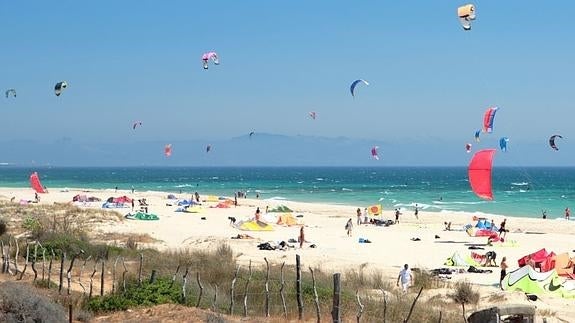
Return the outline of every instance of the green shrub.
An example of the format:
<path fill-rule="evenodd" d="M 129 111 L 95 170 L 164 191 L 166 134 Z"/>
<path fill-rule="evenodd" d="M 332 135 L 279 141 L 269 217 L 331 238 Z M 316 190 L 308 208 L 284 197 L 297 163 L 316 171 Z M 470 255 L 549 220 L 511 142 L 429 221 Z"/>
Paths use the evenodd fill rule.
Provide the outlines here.
<path fill-rule="evenodd" d="M 169 303 L 181 303 L 181 286 L 178 284 L 172 284 L 171 279 L 165 278 L 161 278 L 152 283 L 144 282 L 139 288 L 135 282 L 131 282 L 128 286 L 127 291 L 123 293 L 105 295 L 105 296 L 92 299 L 87 303 L 87 308 L 92 311 L 97 312 L 107 312 L 121 310 L 125 310 L 132 307 L 139 306 L 150 306 Z"/>

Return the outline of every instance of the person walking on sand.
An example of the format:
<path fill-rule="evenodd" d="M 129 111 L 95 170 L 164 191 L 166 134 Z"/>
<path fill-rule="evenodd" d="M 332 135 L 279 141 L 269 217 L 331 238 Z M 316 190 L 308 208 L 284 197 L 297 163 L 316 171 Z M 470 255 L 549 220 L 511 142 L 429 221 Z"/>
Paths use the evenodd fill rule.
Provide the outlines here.
<path fill-rule="evenodd" d="M 300 246 L 300 249 L 303 248 L 303 245 L 305 241 L 304 226 L 302 225 L 300 229 L 299 237 L 298 238 Z"/>
<path fill-rule="evenodd" d="M 506 237 L 506 233 L 507 231 L 505 227 L 506 225 L 506 219 L 505 219 L 501 222 L 499 230 L 499 234 L 500 238 L 504 239 Z"/>
<path fill-rule="evenodd" d="M 499 285 L 502 290 L 503 290 L 502 282 L 505 277 L 507 273 L 506 271 L 508 267 L 508 266 L 506 262 L 506 257 L 503 257 L 500 264 L 501 271 L 500 272 L 500 278 Z"/>
<path fill-rule="evenodd" d="M 399 273 L 397 281 L 396 286 L 399 286 L 400 280 L 401 282 L 403 292 L 407 292 L 407 289 L 412 285 L 414 281 L 412 273 L 410 269 L 409 268 L 408 264 L 405 264 L 403 269 Z"/>
<path fill-rule="evenodd" d="M 357 225 L 360 225 L 361 223 L 361 217 L 362 215 L 360 207 L 359 209 L 358 207 L 356 211 L 357 219 Z"/>
<path fill-rule="evenodd" d="M 568 206 L 565 210 L 565 218 L 566 220 L 570 220 L 570 210 Z"/>
<path fill-rule="evenodd" d="M 351 218 L 350 217 L 345 226 L 345 227 L 347 234 L 348 237 L 351 237 L 352 235 L 353 223 Z"/>

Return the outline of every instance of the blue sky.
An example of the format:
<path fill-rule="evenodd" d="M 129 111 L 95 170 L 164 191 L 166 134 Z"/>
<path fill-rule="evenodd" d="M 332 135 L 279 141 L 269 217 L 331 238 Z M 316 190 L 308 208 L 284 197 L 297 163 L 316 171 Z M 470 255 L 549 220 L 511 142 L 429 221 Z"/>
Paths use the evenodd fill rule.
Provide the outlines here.
<path fill-rule="evenodd" d="M 477 17 L 470 32 L 463 31 L 456 16 L 456 8 L 465 1 L 265 1 L 237 0 L 209 2 L 184 1 L 64 1 L 0 1 L 0 22 L 2 35 L 0 89 L 16 88 L 18 98 L 0 100 L 0 141 L 29 139 L 51 141 L 62 140 L 110 142 L 117 140 L 130 141 L 216 140 L 242 135 L 251 131 L 289 135 L 362 138 L 396 143 L 407 139 L 423 150 L 430 141 L 444 140 L 461 146 L 473 140 L 473 132 L 481 126 L 482 114 L 489 105 L 499 106 L 494 133 L 479 145 L 494 145 L 501 136 L 510 137 L 510 145 L 545 144 L 551 134 L 560 133 L 565 137 L 562 148 L 563 160 L 573 159 L 575 139 L 573 103 L 575 42 L 575 29 L 570 17 L 575 6 L 570 0 L 548 4 L 520 1 L 476 1 Z M 207 50 L 217 50 L 222 63 L 206 71 L 201 68 L 200 55 Z M 348 85 L 356 78 L 368 79 L 370 86 L 358 88 L 355 100 L 349 95 Z M 60 97 L 53 96 L 53 85 L 62 79 L 69 83 L 69 89 Z M 134 132 L 131 128 L 133 120 L 141 120 L 144 126 Z M 319 117 L 313 122 L 308 116 L 308 111 L 317 111 Z"/>

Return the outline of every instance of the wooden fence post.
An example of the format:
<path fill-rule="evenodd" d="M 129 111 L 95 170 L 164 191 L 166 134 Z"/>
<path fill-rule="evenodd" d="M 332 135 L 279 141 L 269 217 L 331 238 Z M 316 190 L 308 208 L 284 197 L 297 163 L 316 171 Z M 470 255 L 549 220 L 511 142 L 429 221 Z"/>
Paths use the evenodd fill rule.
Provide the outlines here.
<path fill-rule="evenodd" d="M 45 262 L 46 258 L 45 257 L 45 253 L 46 249 L 41 245 L 42 251 L 42 281 L 46 280 L 45 279 Z"/>
<path fill-rule="evenodd" d="M 170 283 L 170 288 L 172 287 L 176 280 L 176 278 L 181 266 L 181 263 L 179 263 L 175 272 L 172 278 L 171 285 Z"/>
<path fill-rule="evenodd" d="M 252 274 L 251 259 L 249 263 L 249 268 L 248 270 L 249 272 L 245 287 L 243 303 L 244 305 L 243 310 L 244 308 L 244 317 L 247 317 L 248 310 L 247 306 L 248 294 L 248 289 L 251 278 L 252 276 Z"/>
<path fill-rule="evenodd" d="M 24 268 L 22 271 L 18 280 L 22 280 L 23 277 L 25 273 L 28 266 L 29 258 L 29 244 L 27 240 L 26 245 L 26 259 L 25 263 Z"/>
<path fill-rule="evenodd" d="M 216 312 L 217 314 L 217 301 L 218 289 L 218 285 L 216 284 L 214 284 L 214 295 L 212 303 L 212 311 Z"/>
<path fill-rule="evenodd" d="M 82 251 L 79 253 L 77 253 L 72 256 L 71 262 L 67 272 L 67 295 L 70 295 L 71 284 L 71 280 L 72 274 L 71 274 L 74 263 L 76 259 L 80 254 L 84 252 Z"/>
<path fill-rule="evenodd" d="M 187 282 L 187 278 L 189 271 L 189 267 L 187 266 L 185 271 L 183 275 L 182 293 L 182 298 L 184 303 L 186 303 L 187 297 L 186 290 Z M 199 277 L 198 278 L 199 280 Z"/>
<path fill-rule="evenodd" d="M 142 282 L 142 277 L 143 259 L 143 253 L 140 253 L 140 262 L 138 274 L 138 287 L 140 287 Z"/>
<path fill-rule="evenodd" d="M 316 311 L 317 323 L 320 323 L 321 320 L 320 309 L 319 301 L 317 292 L 316 285 L 315 275 L 313 269 L 310 267 L 309 266 L 310 273 L 311 271 L 313 289 L 314 297 L 314 304 L 315 302 Z"/>
<path fill-rule="evenodd" d="M 87 261 L 91 259 L 91 255 L 84 260 L 84 261 L 79 273 L 78 280 L 79 285 L 82 287 L 83 291 L 83 297 L 86 293 L 86 289 L 84 285 L 83 286 L 81 279 L 82 281 L 82 275 L 87 262 Z"/>
<path fill-rule="evenodd" d="M 441 323 L 442 321 L 442 311 L 440 311 L 439 314 L 439 318 L 438 323 Z"/>
<path fill-rule="evenodd" d="M 16 247 L 15 259 L 14 260 L 15 274 L 13 275 L 17 275 L 18 271 L 19 273 L 18 267 L 18 263 L 19 249 L 19 245 L 18 241 L 19 239 L 14 238 Z"/>
<path fill-rule="evenodd" d="M 2 275 L 3 274 L 6 272 L 5 269 L 5 250 L 4 243 L 1 239 L 0 241 L 1 257 L 2 261 L 1 270 Z"/>
<path fill-rule="evenodd" d="M 52 288 L 51 287 L 51 276 L 53 260 L 55 256 L 54 250 L 52 248 L 51 251 L 51 256 L 48 269 L 48 289 Z"/>
<path fill-rule="evenodd" d="M 38 247 L 38 243 L 35 243 L 34 248 L 34 256 L 32 261 L 31 262 L 31 267 L 34 273 L 34 277 L 33 282 L 35 283 L 37 279 L 38 273 L 35 267 L 37 256 Z"/>
<path fill-rule="evenodd" d="M 281 282 L 280 291 L 280 296 L 281 298 L 284 315 L 284 316 L 287 320 L 287 310 L 286 301 L 284 293 L 285 288 L 284 271 L 285 262 L 283 262 L 280 269 L 280 284 Z"/>
<path fill-rule="evenodd" d="M 200 305 L 201 299 L 203 295 L 203 289 L 204 289 L 202 284 L 200 280 L 200 273 L 198 270 L 196 277 L 197 282 L 200 289 L 200 290 L 197 301 L 196 307 L 199 307 Z"/>
<path fill-rule="evenodd" d="M 266 272 L 265 289 L 265 293 L 266 297 L 265 302 L 265 313 L 266 317 L 269 317 L 270 315 L 270 300 L 269 281 L 269 269 L 270 271 L 268 259 L 264 257 L 264 259 L 266 263 Z"/>
<path fill-rule="evenodd" d="M 228 310 L 229 315 L 233 315 L 234 301 L 235 303 L 234 296 L 234 291 L 235 285 L 240 268 L 239 264 L 236 268 L 233 279 L 231 283 L 230 296 L 230 303 L 229 312 Z"/>
<path fill-rule="evenodd" d="M 104 294 L 104 284 L 105 266 L 105 259 L 102 259 L 101 268 L 100 285 L 100 296 L 103 296 Z"/>
<path fill-rule="evenodd" d="M 122 257 L 122 263 L 124 270 L 122 274 L 122 280 L 123 292 L 126 292 L 127 288 L 126 287 L 126 281 L 125 276 L 128 271 L 126 266 L 125 263 L 125 259 L 126 258 Z"/>
<path fill-rule="evenodd" d="M 359 290 L 357 290 L 356 293 L 356 299 L 359 307 L 357 315 L 356 314 L 357 323 L 360 323 L 361 317 L 363 314 L 364 309 L 364 305 L 361 302 L 359 294 Z"/>
<path fill-rule="evenodd" d="M 63 285 L 63 281 L 64 263 L 66 258 L 66 254 L 63 250 L 62 253 L 60 266 L 59 281 L 58 293 L 61 294 L 61 292 Z"/>
<path fill-rule="evenodd" d="M 296 255 L 296 294 L 298 310 L 298 319 L 301 320 L 303 319 L 303 303 L 301 285 L 302 285 L 301 278 L 301 268 L 300 255 Z"/>
<path fill-rule="evenodd" d="M 93 278 L 95 275 L 97 271 L 97 266 L 99 259 L 96 259 L 94 264 L 93 271 L 90 277 L 89 294 L 89 298 L 92 298 L 93 292 Z"/>
<path fill-rule="evenodd" d="M 387 303 L 387 295 L 385 291 L 385 290 L 382 289 L 383 297 L 383 323 L 386 323 L 386 319 Z"/>
<path fill-rule="evenodd" d="M 341 321 L 340 304 L 341 288 L 340 273 L 336 273 L 334 274 L 333 275 L 333 281 L 334 285 L 333 294 L 332 316 L 332 319 L 334 323 L 340 323 Z"/>
<path fill-rule="evenodd" d="M 149 283 L 152 284 L 155 282 L 156 278 L 156 270 L 154 269 L 151 274 Z"/>
<path fill-rule="evenodd" d="M 415 305 L 422 292 L 423 288 L 423 285 L 420 289 L 420 290 L 413 302 L 411 306 L 407 317 L 404 321 L 404 323 L 408 323 L 409 320 L 413 311 Z"/>

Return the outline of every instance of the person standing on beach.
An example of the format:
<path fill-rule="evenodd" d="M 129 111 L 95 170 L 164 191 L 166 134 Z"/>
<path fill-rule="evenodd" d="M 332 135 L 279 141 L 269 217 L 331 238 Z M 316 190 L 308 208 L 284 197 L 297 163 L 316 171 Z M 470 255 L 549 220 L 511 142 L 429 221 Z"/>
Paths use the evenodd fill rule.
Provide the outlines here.
<path fill-rule="evenodd" d="M 368 209 L 366 208 L 364 208 L 363 215 L 363 223 L 368 224 L 369 222 L 368 213 Z"/>
<path fill-rule="evenodd" d="M 412 285 L 414 281 L 412 273 L 410 269 L 409 268 L 408 264 L 405 264 L 403 269 L 400 272 L 397 281 L 396 286 L 400 286 L 399 285 L 401 279 L 402 288 L 403 292 L 407 292 L 407 289 Z"/>
<path fill-rule="evenodd" d="M 570 220 L 570 210 L 568 206 L 565 210 L 565 218 L 566 220 Z"/>
<path fill-rule="evenodd" d="M 399 217 L 401 213 L 400 212 L 398 208 L 396 208 L 395 211 L 395 224 L 398 224 L 399 222 Z"/>
<path fill-rule="evenodd" d="M 134 192 L 134 187 L 132 184 L 131 191 L 133 195 Z"/>
<path fill-rule="evenodd" d="M 416 219 L 420 219 L 418 217 L 418 210 L 419 212 L 418 208 L 418 204 L 415 205 L 415 210 L 414 212 Z"/>
<path fill-rule="evenodd" d="M 134 199 L 132 199 L 131 202 L 131 208 L 133 212 L 134 210 L 134 205 L 135 207 Z"/>
<path fill-rule="evenodd" d="M 500 274 L 500 279 L 499 284 L 501 289 L 503 290 L 502 282 L 506 275 L 506 271 L 508 267 L 507 263 L 506 262 L 506 257 L 503 257 L 500 264 L 501 271 Z"/>
<path fill-rule="evenodd" d="M 507 231 L 505 227 L 506 225 L 506 219 L 505 219 L 501 222 L 499 230 L 499 235 L 502 240 L 505 238 L 506 234 Z"/>
<path fill-rule="evenodd" d="M 347 236 L 350 237 L 352 236 L 353 223 L 351 218 L 350 217 L 345 226 L 345 228 L 347 232 Z"/>
<path fill-rule="evenodd" d="M 237 193 L 234 193 L 234 205 L 236 208 L 238 204 L 237 199 Z"/>
<path fill-rule="evenodd" d="M 357 225 L 360 225 L 361 223 L 361 217 L 362 215 L 360 207 L 359 209 L 358 207 L 356 211 L 357 219 Z"/>
<path fill-rule="evenodd" d="M 305 241 L 304 226 L 302 225 L 300 229 L 299 237 L 298 238 L 300 246 L 300 249 L 303 248 L 303 245 Z"/>

